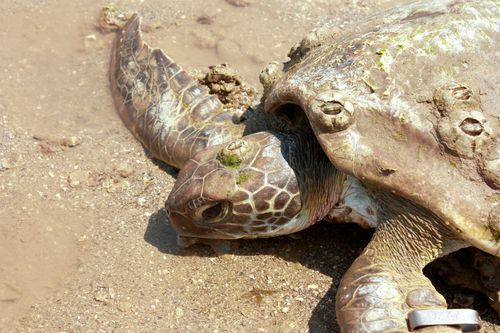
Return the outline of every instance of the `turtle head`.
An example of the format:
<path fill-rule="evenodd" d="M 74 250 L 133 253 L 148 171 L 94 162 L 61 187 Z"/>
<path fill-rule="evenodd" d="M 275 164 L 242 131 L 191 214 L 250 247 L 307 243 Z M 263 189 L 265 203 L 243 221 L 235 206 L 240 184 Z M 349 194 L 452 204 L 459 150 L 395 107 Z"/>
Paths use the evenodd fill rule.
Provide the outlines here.
<path fill-rule="evenodd" d="M 284 135 L 261 132 L 233 141 L 226 145 L 211 147 L 196 154 L 182 169 L 166 203 L 166 210 L 171 224 L 180 236 L 202 238 L 227 239 L 271 237 L 295 232 L 303 229 L 316 221 L 310 210 L 304 209 L 300 194 L 300 181 L 289 163 L 292 143 Z"/>

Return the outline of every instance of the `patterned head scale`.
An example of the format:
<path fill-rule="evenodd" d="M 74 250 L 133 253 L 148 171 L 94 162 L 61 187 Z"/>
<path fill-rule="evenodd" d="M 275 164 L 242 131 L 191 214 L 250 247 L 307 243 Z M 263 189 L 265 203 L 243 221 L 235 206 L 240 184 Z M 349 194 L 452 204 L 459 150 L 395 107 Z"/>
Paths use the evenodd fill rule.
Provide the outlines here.
<path fill-rule="evenodd" d="M 166 203 L 166 210 L 172 225 L 180 235 L 192 237 L 226 239 L 268 237 L 291 233 L 309 226 L 309 218 L 302 209 L 299 186 L 296 175 L 289 163 L 292 147 L 290 142 L 281 135 L 271 135 L 267 133 L 256 133 L 223 145 L 211 147 L 195 155 L 180 172 L 176 183 Z"/>

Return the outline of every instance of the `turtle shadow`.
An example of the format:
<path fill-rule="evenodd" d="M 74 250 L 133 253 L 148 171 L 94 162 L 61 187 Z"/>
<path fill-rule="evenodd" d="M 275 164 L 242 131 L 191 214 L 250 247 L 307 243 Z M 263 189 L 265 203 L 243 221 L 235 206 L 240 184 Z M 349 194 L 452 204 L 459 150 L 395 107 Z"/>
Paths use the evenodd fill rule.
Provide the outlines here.
<path fill-rule="evenodd" d="M 144 146 L 142 146 L 143 150 L 144 153 L 149 160 L 155 165 L 163 171 L 169 175 L 175 178 L 177 177 L 179 170 L 160 160 L 151 155 L 150 151 Z"/>
<path fill-rule="evenodd" d="M 332 278 L 332 285 L 314 309 L 308 323 L 310 332 L 320 333 L 327 332 L 339 332 L 339 328 L 336 322 L 335 311 L 335 298 L 337 287 L 344 273 L 370 240 L 373 231 L 364 230 L 355 225 L 343 224 L 318 223 L 293 237 L 285 236 L 272 238 L 234 241 L 235 246 L 231 246 L 229 253 L 238 256 L 272 255 L 290 262 L 295 262 Z M 156 248 L 161 252 L 181 256 L 213 257 L 218 255 L 210 246 L 197 244 L 187 248 L 179 248 L 176 243 L 176 232 L 170 227 L 165 211 L 162 209 L 151 215 L 144 237 L 145 241 Z"/>
<path fill-rule="evenodd" d="M 167 217 L 164 209 L 163 208 L 158 211 L 152 214 L 149 218 L 148 224 L 144 236 L 144 240 L 151 245 L 157 248 L 160 252 L 165 253 L 174 254 L 178 254 L 178 247 L 176 241 L 177 236 L 175 231 L 171 228 Z"/>
<path fill-rule="evenodd" d="M 294 237 L 286 236 L 264 239 L 242 240 L 232 242 L 237 246 L 232 246 L 227 252 L 237 256 L 272 255 L 290 262 L 299 263 L 305 267 L 319 272 L 332 278 L 332 284 L 326 293 L 322 297 L 314 309 L 308 324 L 310 332 L 318 333 L 329 332 L 340 332 L 336 319 L 335 308 L 335 302 L 337 289 L 343 275 L 368 243 L 373 233 L 371 230 L 365 230 L 353 224 L 332 224 L 323 222 L 315 225 L 299 233 Z M 156 248 L 161 252 L 181 256 L 213 257 L 219 255 L 206 245 L 197 244 L 187 248 L 178 248 L 176 241 L 176 233 L 170 226 L 165 211 L 162 209 L 151 215 L 144 237 L 145 241 Z M 440 277 L 433 273 L 432 267 L 426 267 L 424 272 L 431 280 L 438 290 L 446 299 L 452 309 L 456 295 L 467 294 L 473 294 L 476 300 L 472 307 L 480 313 L 482 319 L 492 324 L 500 325 L 500 320 L 483 295 L 473 292 L 448 286 Z"/>

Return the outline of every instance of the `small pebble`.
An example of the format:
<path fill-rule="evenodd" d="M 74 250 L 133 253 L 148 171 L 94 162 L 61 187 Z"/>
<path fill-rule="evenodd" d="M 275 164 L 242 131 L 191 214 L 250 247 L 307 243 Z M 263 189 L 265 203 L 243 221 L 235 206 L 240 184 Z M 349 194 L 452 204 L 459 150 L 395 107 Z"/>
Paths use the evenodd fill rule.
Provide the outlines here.
<path fill-rule="evenodd" d="M 90 34 L 86 36 L 85 35 L 85 39 L 94 41 L 98 39 L 97 38 L 95 34 Z"/>
<path fill-rule="evenodd" d="M 182 308 L 179 307 L 175 309 L 175 317 L 178 319 L 182 318 L 184 316 L 184 312 Z"/>
<path fill-rule="evenodd" d="M 132 309 L 132 304 L 128 302 L 119 302 L 117 305 L 118 310 L 122 312 L 130 312 Z"/>
<path fill-rule="evenodd" d="M 88 171 L 81 170 L 77 170 L 73 172 L 68 176 L 68 183 L 70 187 L 74 188 L 82 186 L 84 184 L 88 184 L 90 181 L 90 172 Z"/>
<path fill-rule="evenodd" d="M 134 173 L 134 169 L 133 166 L 126 162 L 120 162 L 115 168 L 116 171 L 122 178 L 126 178 L 130 176 Z"/>
<path fill-rule="evenodd" d="M 62 146 L 71 147 L 75 147 L 81 144 L 82 143 L 82 139 L 78 137 L 74 136 L 70 136 L 69 138 L 65 138 L 61 139 L 61 144 Z"/>
<path fill-rule="evenodd" d="M 115 299 L 116 295 L 115 290 L 114 292 L 114 288 L 110 287 L 108 290 L 109 297 L 112 299 Z"/>
<path fill-rule="evenodd" d="M 233 6 L 238 7 L 246 7 L 250 5 L 250 1 L 248 0 L 226 0 L 227 3 Z"/>
<path fill-rule="evenodd" d="M 83 41 L 84 45 L 85 48 L 89 48 L 94 46 L 97 40 L 97 38 L 95 34 L 92 34 L 85 36 Z"/>
<path fill-rule="evenodd" d="M 97 291 L 94 296 L 94 300 L 98 301 L 99 302 L 106 303 L 108 300 L 108 294 L 105 289 L 101 289 Z"/>
<path fill-rule="evenodd" d="M 201 15 L 203 16 L 199 16 L 196 20 L 197 23 L 204 25 L 209 25 L 213 23 L 214 21 L 214 17 L 207 15 Z"/>

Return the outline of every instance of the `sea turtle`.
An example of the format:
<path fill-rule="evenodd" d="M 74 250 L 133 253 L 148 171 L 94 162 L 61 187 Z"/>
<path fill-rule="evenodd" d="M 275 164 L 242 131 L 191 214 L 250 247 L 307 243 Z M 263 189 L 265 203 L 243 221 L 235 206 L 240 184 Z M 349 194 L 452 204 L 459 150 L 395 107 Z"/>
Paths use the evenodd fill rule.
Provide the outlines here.
<path fill-rule="evenodd" d="M 421 273 L 421 268 L 434 258 L 470 244 L 499 257 L 499 196 L 497 115 L 493 105 L 496 98 L 495 43 L 498 39 L 498 5 L 493 2 L 426 2 L 403 7 L 373 18 L 337 36 L 328 35 L 309 48 L 298 47 L 280 77 L 267 84 L 266 111 L 286 115 L 291 125 L 310 123 L 321 145 L 336 168 L 337 179 L 348 179 L 342 172 L 361 180 L 380 222 L 372 242 L 344 276 L 337 298 L 337 314 L 341 328 L 347 332 L 407 331 L 406 314 L 413 309 L 446 307 L 444 300 Z M 183 152 L 180 159 L 168 152 L 189 125 L 177 126 L 179 118 L 170 118 L 160 108 L 194 112 L 194 101 L 211 100 L 206 92 L 191 94 L 196 84 L 182 73 L 177 66 L 160 52 L 147 49 L 136 35 L 127 37 L 127 31 L 137 33 L 138 29 L 129 29 L 124 32 L 111 71 L 118 105 L 134 112 L 123 118 L 148 148 L 155 152 L 167 151 L 165 155 L 155 154 L 180 167 L 196 152 L 214 154 L 208 146 L 242 135 L 222 135 L 216 126 L 203 130 L 204 122 L 197 129 L 186 131 L 188 147 L 174 150 Z M 220 163 L 239 168 L 244 160 L 237 157 L 253 150 L 246 140 L 239 140 L 217 155 Z M 174 216 L 171 210 L 170 217 L 180 234 L 214 238 L 215 234 L 197 234 L 180 226 L 190 226 L 190 220 Z M 228 208 L 210 203 L 204 219 L 214 230 L 225 225 L 211 222 Z M 219 104 L 213 103 L 202 110 L 203 114 L 220 109 Z M 174 136 L 164 127 L 174 123 Z M 192 201 L 195 210 L 207 203 Z M 440 327 L 439 332 L 454 331 L 452 327 Z M 307 134 L 298 143 L 305 142 L 311 138 Z M 461 195 L 463 187 L 468 189 L 466 195 Z M 231 179 L 226 176 L 213 181 Z M 220 117 L 227 124 L 229 117 Z M 236 180 L 245 181 L 245 174 Z M 227 199 L 227 192 L 219 200 Z"/>
<path fill-rule="evenodd" d="M 404 331 L 407 327 L 406 314 L 415 309 L 431 309 L 446 308 L 446 303 L 422 273 L 422 267 L 436 258 L 466 245 L 472 245 L 495 256 L 500 256 L 500 148 L 497 82 L 499 78 L 497 66 L 500 24 L 500 5 L 494 1 L 424 1 L 401 7 L 362 23 L 297 57 L 274 84 L 265 102 L 266 112 L 299 112 L 307 117 L 320 144 L 336 168 L 361 180 L 378 206 L 380 222 L 370 243 L 344 276 L 337 293 L 336 312 L 340 327 L 347 332 Z M 442 327 L 439 332 L 454 330 Z"/>

